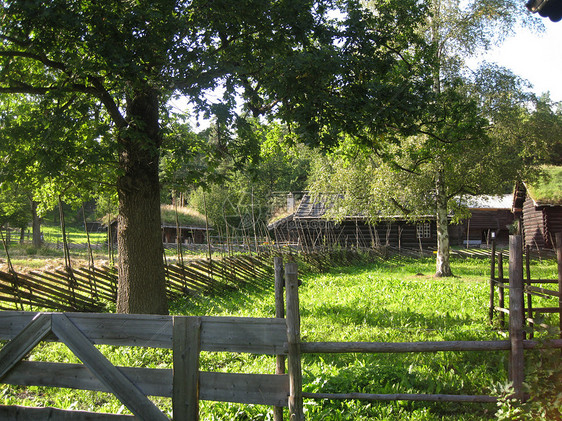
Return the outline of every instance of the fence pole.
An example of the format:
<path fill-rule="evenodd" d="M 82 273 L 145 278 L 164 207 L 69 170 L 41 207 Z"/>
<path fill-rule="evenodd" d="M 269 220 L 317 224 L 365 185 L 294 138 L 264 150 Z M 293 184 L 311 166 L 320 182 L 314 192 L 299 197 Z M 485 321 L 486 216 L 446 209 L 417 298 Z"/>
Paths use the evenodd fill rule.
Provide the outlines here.
<path fill-rule="evenodd" d="M 302 375 L 300 345 L 300 320 L 299 307 L 298 284 L 298 268 L 296 263 L 290 262 L 285 265 L 286 306 L 287 316 L 288 356 L 288 367 L 290 387 L 290 393 L 288 403 L 289 409 L 290 421 L 304 421 L 302 387 Z"/>
<path fill-rule="evenodd" d="M 499 284 L 498 297 L 498 305 L 500 309 L 505 309 L 505 289 L 503 285 L 504 284 L 503 265 L 503 252 L 498 253 L 498 280 Z M 500 325 L 500 329 L 504 330 L 505 326 L 505 316 L 503 311 L 499 311 Z"/>
<path fill-rule="evenodd" d="M 557 232 L 555 237 L 556 239 L 556 260 L 558 263 L 558 306 L 560 310 L 559 314 L 560 318 L 560 339 L 562 339 L 562 232 Z"/>
<path fill-rule="evenodd" d="M 285 314 L 284 293 L 284 276 L 283 257 L 274 257 L 275 290 L 275 318 L 284 318 Z M 285 355 L 276 355 L 276 374 L 285 374 Z M 274 421 L 283 421 L 283 407 L 274 407 L 273 416 Z"/>
<path fill-rule="evenodd" d="M 509 298 L 509 331 L 511 347 L 510 358 L 510 379 L 512 382 L 514 390 L 514 397 L 518 399 L 523 399 L 524 364 L 523 333 L 523 282 L 522 249 L 522 239 L 520 235 L 511 235 L 509 239 Z"/>
<path fill-rule="evenodd" d="M 494 300 L 495 278 L 495 239 L 493 239 L 492 242 L 491 258 L 490 269 L 490 286 L 489 309 L 489 321 L 491 325 L 493 324 L 494 312 Z"/>
<path fill-rule="evenodd" d="M 526 295 L 527 297 L 527 316 L 529 319 L 529 327 L 532 327 L 529 331 L 529 339 L 534 339 L 534 326 L 533 315 L 532 294 L 528 291 Z M 526 286 L 532 286 L 530 270 L 530 246 L 526 244 L 525 249 L 525 266 Z M 525 314 L 523 323 L 525 324 Z"/>
<path fill-rule="evenodd" d="M 201 317 L 185 317 L 175 316 L 173 320 L 173 390 L 172 395 L 173 417 L 173 421 L 195 421 L 199 420 L 199 364 Z"/>

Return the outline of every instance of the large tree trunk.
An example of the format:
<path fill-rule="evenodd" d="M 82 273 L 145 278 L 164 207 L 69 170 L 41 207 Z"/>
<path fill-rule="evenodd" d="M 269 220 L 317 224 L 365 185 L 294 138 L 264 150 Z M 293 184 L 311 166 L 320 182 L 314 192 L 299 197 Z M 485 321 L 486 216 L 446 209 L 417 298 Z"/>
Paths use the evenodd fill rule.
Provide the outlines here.
<path fill-rule="evenodd" d="M 151 90 L 134 94 L 127 102 L 127 118 L 130 125 L 120 133 L 121 150 L 120 155 L 120 168 L 122 172 L 118 180 L 119 211 L 118 222 L 118 248 L 119 278 L 117 304 L 117 313 L 141 313 L 168 314 L 163 256 L 163 246 L 161 234 L 160 203 L 160 192 L 158 171 L 159 159 L 160 136 L 158 122 L 158 95 Z"/>
<path fill-rule="evenodd" d="M 450 266 L 449 253 L 450 255 L 450 247 L 448 230 L 447 199 L 446 193 L 442 178 L 442 174 L 438 174 L 436 185 L 436 201 L 437 244 L 436 273 L 436 277 L 442 277 L 453 276 Z"/>

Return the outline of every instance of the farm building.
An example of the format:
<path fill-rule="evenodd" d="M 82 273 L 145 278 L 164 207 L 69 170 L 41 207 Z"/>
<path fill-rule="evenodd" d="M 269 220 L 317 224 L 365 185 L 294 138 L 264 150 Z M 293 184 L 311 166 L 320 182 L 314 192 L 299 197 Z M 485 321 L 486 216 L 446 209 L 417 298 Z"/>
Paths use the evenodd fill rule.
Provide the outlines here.
<path fill-rule="evenodd" d="M 297 244 L 305 248 L 311 248 L 337 244 L 342 246 L 367 247 L 374 245 L 386 245 L 409 248 L 433 248 L 437 246 L 437 234 L 435 216 L 426 214 L 409 221 L 402 216 L 390 216 L 383 218 L 374 225 L 370 224 L 367 217 L 359 215 L 346 217 L 339 223 L 326 218 L 326 211 L 332 205 L 319 201 L 313 201 L 309 195 L 305 195 L 293 213 L 270 224 L 268 228 L 275 241 L 282 244 Z M 479 197 L 467 203 L 472 216 L 460 224 L 449 226 L 450 241 L 452 246 L 480 246 L 488 244 L 493 233 L 500 242 L 508 242 L 509 226 L 513 221 L 511 210 L 511 195 L 504 197 Z"/>
<path fill-rule="evenodd" d="M 186 244 L 202 244 L 206 242 L 206 227 L 196 226 L 179 225 L 179 238 L 181 243 Z M 177 242 L 177 229 L 176 225 L 162 223 L 162 236 L 164 244 Z"/>
<path fill-rule="evenodd" d="M 337 244 L 342 246 L 361 247 L 369 247 L 374 244 L 391 245 L 406 247 L 427 247 L 436 245 L 436 229 L 434 217 L 421 218 L 419 223 L 406 222 L 403 218 L 395 217 L 389 217 L 375 225 L 370 225 L 366 216 L 347 216 L 339 223 L 326 219 L 325 214 L 330 204 L 314 200 L 308 195 L 304 195 L 295 212 L 281 219 L 270 224 L 268 228 L 277 243 L 298 244 L 305 248 L 311 248 Z"/>
<path fill-rule="evenodd" d="M 186 244 L 202 244 L 206 242 L 207 230 L 205 217 L 192 209 L 182 207 L 178 207 L 177 212 L 178 225 L 176 222 L 176 210 L 173 206 L 167 205 L 161 205 L 162 233 L 162 240 L 164 244 L 177 243 L 177 226 L 179 225 L 179 229 L 180 233 L 179 238 L 181 243 Z M 117 218 L 111 220 L 111 234 L 115 244 L 117 241 Z M 107 225 L 104 225 L 104 230 L 107 230 Z M 212 226 L 207 229 L 211 230 Z"/>
<path fill-rule="evenodd" d="M 545 169 L 550 178 L 543 180 L 532 184 L 519 183 L 516 187 L 513 199 L 513 212 L 519 223 L 519 228 L 524 239 L 524 244 L 536 249 L 547 248 L 553 248 L 555 233 L 562 232 L 562 167 L 549 167 Z"/>
<path fill-rule="evenodd" d="M 466 246 L 471 247 L 479 247 L 490 244 L 493 235 L 497 244 L 507 246 L 509 241 L 510 228 L 514 221 L 514 216 L 512 212 L 512 205 L 513 197 L 510 193 L 509 195 L 491 196 L 473 196 L 464 202 L 470 212 L 470 217 L 455 225 L 450 225 L 449 232 L 452 245 Z"/>

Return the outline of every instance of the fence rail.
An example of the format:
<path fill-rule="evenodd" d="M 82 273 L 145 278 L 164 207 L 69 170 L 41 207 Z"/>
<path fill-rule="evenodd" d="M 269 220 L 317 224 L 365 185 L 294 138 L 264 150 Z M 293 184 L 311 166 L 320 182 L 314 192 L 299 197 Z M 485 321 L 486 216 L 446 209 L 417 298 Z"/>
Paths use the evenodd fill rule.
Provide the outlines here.
<path fill-rule="evenodd" d="M 286 406 L 289 389 L 288 375 L 199 372 L 198 361 L 199 351 L 224 352 L 239 352 L 274 355 L 287 353 L 287 327 L 283 319 L 130 315 L 63 313 L 41 313 L 0 311 L 0 339 L 11 341 L 0 351 L 0 379 L 4 384 L 31 385 L 74 388 L 114 393 L 140 420 L 169 419 L 145 396 L 161 396 L 173 398 L 174 420 L 195 420 L 199 399 L 206 400 Z M 120 346 L 142 346 L 173 349 L 173 369 L 162 369 L 127 367 L 114 367 L 93 345 L 106 344 Z M 55 340 L 65 343 L 84 364 L 75 364 L 29 361 L 20 360 L 42 340 Z M 12 407 L 0 407 L 0 418 L 6 419 L 14 411 Z M 20 407 L 19 412 L 38 413 Z M 101 419 L 91 412 L 88 419 Z"/>

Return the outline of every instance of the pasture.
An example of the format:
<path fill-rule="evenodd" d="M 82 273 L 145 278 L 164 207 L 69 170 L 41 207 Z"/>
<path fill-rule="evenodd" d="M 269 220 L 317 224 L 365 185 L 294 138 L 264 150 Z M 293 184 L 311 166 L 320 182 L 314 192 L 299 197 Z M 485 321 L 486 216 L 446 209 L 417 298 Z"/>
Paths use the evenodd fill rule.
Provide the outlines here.
<path fill-rule="evenodd" d="M 489 261 L 482 259 L 453 259 L 454 278 L 438 279 L 433 277 L 434 261 L 428 258 L 418 259 L 398 256 L 352 267 L 335 268 L 327 273 L 311 273 L 301 277 L 303 283 L 300 288 L 301 336 L 302 341 L 382 341 L 386 342 L 505 339 L 505 333 L 488 324 Z M 507 384 L 507 351 L 483 352 L 471 351 L 404 354 L 375 354 L 303 355 L 303 392 L 342 393 L 356 392 L 380 393 L 502 394 Z M 304 408 L 306 420 L 471 420 L 496 419 L 497 404 L 404 402 L 380 402 L 305 400 Z M 172 302 L 172 314 L 193 315 L 272 317 L 275 313 L 273 285 L 246 287 L 225 293 L 186 298 Z M 0 389 L 1 404 L 8 405 L 52 406 L 66 408 L 126 413 L 125 408 L 110 395 L 95 392 L 59 390 L 35 387 L 24 388 L 2 385 Z M 274 373 L 275 357 L 206 352 L 201 354 L 201 369 L 212 371 L 260 373 Z M 171 367 L 171 354 L 165 350 L 137 347 L 123 347 L 99 346 L 101 350 L 114 364 L 145 367 Z M 264 406 L 201 402 L 201 420 L 272 420 L 272 408 Z M 41 343 L 28 359 L 73 362 L 74 357 L 60 344 Z M 550 260 L 533 261 L 533 272 L 537 277 L 552 278 L 556 276 L 555 262 Z M 154 400 L 163 410 L 171 411 L 170 400 L 159 398 Z"/>

